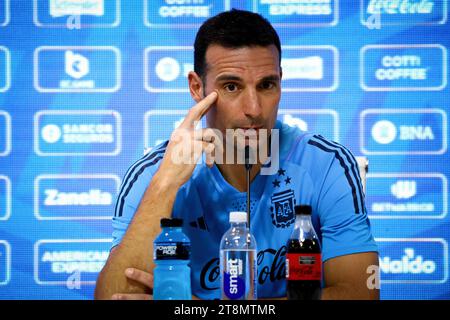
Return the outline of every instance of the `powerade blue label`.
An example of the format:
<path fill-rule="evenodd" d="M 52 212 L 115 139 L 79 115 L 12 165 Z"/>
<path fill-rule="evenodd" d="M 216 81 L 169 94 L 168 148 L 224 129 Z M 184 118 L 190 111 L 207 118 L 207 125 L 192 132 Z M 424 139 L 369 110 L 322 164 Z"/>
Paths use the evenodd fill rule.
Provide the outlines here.
<path fill-rule="evenodd" d="M 245 284 L 245 280 L 242 278 L 244 269 L 243 266 L 243 261 L 240 259 L 228 259 L 226 263 L 228 272 L 224 272 L 224 292 L 226 296 L 230 299 L 238 299 L 242 298 L 246 291 Z"/>
<path fill-rule="evenodd" d="M 190 242 L 155 242 L 154 247 L 154 259 L 161 260 L 171 260 L 175 259 L 188 260 L 190 257 Z"/>

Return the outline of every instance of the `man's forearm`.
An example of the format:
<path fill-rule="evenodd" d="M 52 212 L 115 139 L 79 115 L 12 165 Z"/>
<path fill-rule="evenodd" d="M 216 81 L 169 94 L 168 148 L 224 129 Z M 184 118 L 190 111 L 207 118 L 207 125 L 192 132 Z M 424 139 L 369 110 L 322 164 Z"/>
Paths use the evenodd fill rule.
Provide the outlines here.
<path fill-rule="evenodd" d="M 132 221 L 129 226 L 121 242 L 117 247 L 113 249 L 108 259 L 107 263 L 98 277 L 95 293 L 95 299 L 110 299 L 113 294 L 118 293 L 145 293 L 146 287 L 135 282 L 126 279 L 124 272 L 127 268 L 132 267 L 149 272 L 153 270 L 154 265 L 153 260 L 153 241 L 160 232 L 160 219 L 166 217 L 170 217 L 177 192 L 179 188 L 168 183 L 164 177 L 161 177 L 156 173 L 145 193 Z"/>

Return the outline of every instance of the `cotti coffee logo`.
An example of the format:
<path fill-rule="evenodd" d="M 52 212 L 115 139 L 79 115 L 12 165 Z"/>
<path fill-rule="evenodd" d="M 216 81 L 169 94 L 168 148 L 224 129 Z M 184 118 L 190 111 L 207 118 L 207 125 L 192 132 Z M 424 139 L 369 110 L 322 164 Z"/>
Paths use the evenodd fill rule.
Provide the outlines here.
<path fill-rule="evenodd" d="M 447 19 L 447 0 L 361 0 L 361 22 L 365 25 L 364 21 L 368 20 L 370 16 L 379 15 L 380 26 L 399 25 L 441 25 L 446 23 Z"/>
<path fill-rule="evenodd" d="M 71 23 L 77 23 L 79 29 L 86 28 L 107 28 L 116 27 L 120 24 L 121 6 L 120 0 L 34 0 L 33 11 L 33 18 L 35 25 L 39 27 L 66 28 L 70 27 Z"/>
<path fill-rule="evenodd" d="M 35 183 L 35 215 L 38 220 L 80 220 L 103 219 L 111 219 L 111 214 L 114 210 L 115 199 L 118 193 L 120 182 L 120 178 L 114 175 L 106 175 L 95 174 L 91 175 L 41 175 L 36 178 Z"/>
<path fill-rule="evenodd" d="M 7 91 L 10 87 L 11 81 L 11 75 L 10 64 L 11 64 L 9 51 L 6 47 L 0 46 L 0 93 L 3 92 Z"/>
<path fill-rule="evenodd" d="M 97 92 L 114 92 L 119 90 L 121 85 L 121 55 L 119 50 L 114 47 L 47 47 L 43 46 L 36 49 L 34 53 L 34 84 L 37 91 L 46 93 L 57 92 L 84 92 L 88 93 Z"/>
<path fill-rule="evenodd" d="M 147 27 L 198 27 L 207 19 L 221 12 L 230 10 L 230 0 L 144 0 L 144 21 Z"/>
<path fill-rule="evenodd" d="M 53 239 L 51 240 L 41 240 L 35 243 L 34 248 L 34 278 L 36 283 L 42 285 L 67 285 L 71 278 L 76 277 L 79 284 L 88 285 L 94 285 L 97 277 L 107 260 L 112 241 L 112 239 Z"/>
<path fill-rule="evenodd" d="M 3 27 L 8 25 L 10 20 L 10 0 L 0 0 L 0 27 Z"/>
<path fill-rule="evenodd" d="M 367 155 L 411 155 L 442 154 L 446 152 L 447 148 L 447 115 L 442 109 L 367 109 L 360 114 L 360 124 L 361 134 L 360 139 L 361 151 Z"/>
<path fill-rule="evenodd" d="M 447 84 L 447 52 L 446 48 L 438 44 L 431 44 L 429 45 L 371 45 L 363 47 L 360 52 L 360 68 L 361 72 L 360 77 L 361 87 L 367 91 L 435 91 L 444 89 Z"/>
<path fill-rule="evenodd" d="M 447 179 L 444 175 L 437 173 L 369 173 L 367 176 L 367 185 L 368 191 L 366 195 L 366 205 L 370 213 L 370 219 L 427 219 L 436 218 L 441 219 L 445 218 L 448 212 L 448 183 Z"/>
<path fill-rule="evenodd" d="M 316 132 L 323 136 L 331 139 L 336 142 L 339 141 L 339 118 L 338 114 L 335 110 L 325 109 L 316 110 L 300 109 L 280 109 L 278 113 L 278 120 L 292 127 L 296 127 L 303 131 Z"/>
<path fill-rule="evenodd" d="M 34 148 L 36 153 L 41 156 L 78 156 L 82 155 L 91 156 L 110 156 L 119 154 L 121 150 L 121 117 L 118 112 L 105 110 L 72 110 L 68 111 L 56 110 L 45 110 L 36 113 L 34 121 Z"/>
<path fill-rule="evenodd" d="M 0 286 L 6 285 L 8 284 L 10 280 L 11 264 L 11 249 L 10 245 L 7 241 L 3 240 L 0 240 Z"/>
<path fill-rule="evenodd" d="M 189 92 L 188 88 L 187 77 L 188 73 L 194 69 L 193 60 L 193 47 L 150 47 L 145 50 L 144 68 L 145 66 L 145 88 L 150 92 Z"/>
<path fill-rule="evenodd" d="M 403 238 L 399 239 L 395 238 L 377 238 L 376 241 L 379 247 L 380 254 L 379 259 L 381 284 L 405 284 L 409 283 L 424 284 L 441 284 L 446 282 L 448 278 L 448 244 L 444 239 L 436 238 Z"/>
<path fill-rule="evenodd" d="M 254 11 L 258 12 L 269 19 L 274 26 L 285 27 L 320 26 L 334 26 L 338 23 L 339 15 L 339 0 L 253 0 Z"/>

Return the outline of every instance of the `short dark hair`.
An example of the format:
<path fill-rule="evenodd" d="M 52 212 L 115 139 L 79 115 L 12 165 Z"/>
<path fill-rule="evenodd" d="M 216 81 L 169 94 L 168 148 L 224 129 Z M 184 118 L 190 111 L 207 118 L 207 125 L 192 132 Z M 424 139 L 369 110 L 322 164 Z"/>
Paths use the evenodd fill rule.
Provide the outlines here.
<path fill-rule="evenodd" d="M 223 12 L 206 20 L 200 28 L 197 33 L 194 45 L 194 70 L 202 79 L 206 70 L 206 52 L 209 46 L 215 44 L 227 48 L 237 48 L 257 46 L 264 46 L 275 45 L 279 53 L 279 58 L 281 62 L 281 47 L 280 40 L 277 33 L 268 20 L 256 13 L 242 10 L 233 9 L 230 11 Z"/>

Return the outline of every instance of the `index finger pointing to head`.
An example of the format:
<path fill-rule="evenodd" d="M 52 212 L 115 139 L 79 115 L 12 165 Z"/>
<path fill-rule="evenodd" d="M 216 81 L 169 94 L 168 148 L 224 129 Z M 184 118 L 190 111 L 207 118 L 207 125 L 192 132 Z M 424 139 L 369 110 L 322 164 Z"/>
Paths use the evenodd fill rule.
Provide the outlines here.
<path fill-rule="evenodd" d="M 194 122 L 198 121 L 202 118 L 209 108 L 217 99 L 218 95 L 216 91 L 213 91 L 189 110 L 184 122 L 188 125 L 190 126 L 194 125 Z"/>

